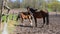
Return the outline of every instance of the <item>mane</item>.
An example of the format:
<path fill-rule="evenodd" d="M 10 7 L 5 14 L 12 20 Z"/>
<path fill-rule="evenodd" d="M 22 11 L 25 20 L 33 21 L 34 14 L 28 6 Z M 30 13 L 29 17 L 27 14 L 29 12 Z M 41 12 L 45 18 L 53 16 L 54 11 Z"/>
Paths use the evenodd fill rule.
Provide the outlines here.
<path fill-rule="evenodd" d="M 37 9 L 31 8 L 29 8 L 32 13 L 34 13 L 38 10 Z"/>

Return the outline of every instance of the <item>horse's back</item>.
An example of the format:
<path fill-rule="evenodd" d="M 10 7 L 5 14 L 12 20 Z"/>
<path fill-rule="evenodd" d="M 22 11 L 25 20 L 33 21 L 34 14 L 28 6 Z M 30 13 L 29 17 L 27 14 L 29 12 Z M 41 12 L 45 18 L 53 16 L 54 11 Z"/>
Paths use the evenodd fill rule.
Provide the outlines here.
<path fill-rule="evenodd" d="M 41 10 L 39 11 L 37 13 L 37 10 L 34 14 L 34 17 L 39 18 L 46 17 L 48 13 L 47 11 Z"/>
<path fill-rule="evenodd" d="M 30 15 L 30 13 L 28 12 L 21 12 L 25 15 Z"/>
<path fill-rule="evenodd" d="M 48 10 L 43 10 L 45 9 L 39 11 L 43 13 L 48 13 Z"/>

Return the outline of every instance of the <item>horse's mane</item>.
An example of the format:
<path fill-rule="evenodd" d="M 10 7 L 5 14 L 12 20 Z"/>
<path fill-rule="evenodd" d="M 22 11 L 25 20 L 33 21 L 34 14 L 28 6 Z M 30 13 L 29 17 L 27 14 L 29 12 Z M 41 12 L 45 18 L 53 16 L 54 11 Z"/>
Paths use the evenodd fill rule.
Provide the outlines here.
<path fill-rule="evenodd" d="M 38 9 L 30 8 L 30 11 L 33 13 L 35 13 L 37 10 Z"/>

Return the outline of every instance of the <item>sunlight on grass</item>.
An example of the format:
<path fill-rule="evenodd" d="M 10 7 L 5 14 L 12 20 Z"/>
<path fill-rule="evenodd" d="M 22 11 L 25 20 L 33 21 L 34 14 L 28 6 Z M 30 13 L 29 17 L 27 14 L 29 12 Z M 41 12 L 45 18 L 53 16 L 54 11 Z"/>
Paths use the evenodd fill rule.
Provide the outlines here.
<path fill-rule="evenodd" d="M 16 23 L 16 21 L 10 20 L 9 22 L 8 20 L 8 27 L 7 27 L 9 34 L 13 34 L 13 33 L 15 26 L 14 25 L 19 23 Z"/>
<path fill-rule="evenodd" d="M 14 28 L 15 30 L 15 25 L 18 24 L 15 20 L 16 20 L 16 15 L 9 14 L 8 19 L 9 17 L 9 21 L 7 22 L 8 26 L 7 24 L 7 29 L 9 34 L 13 34 Z M 5 20 L 6 22 L 6 16 L 3 16 L 2 19 L 3 20 L 2 25 L 2 30 L 4 30 L 3 29 L 4 25 L 3 27 Z M 12 18 L 13 15 L 13 20 L 11 20 Z M 1 31 L 1 32 L 2 32 L 2 31 Z"/>
<path fill-rule="evenodd" d="M 4 23 L 1 23 L 1 25 L 0 34 L 2 33 L 4 25 Z"/>
<path fill-rule="evenodd" d="M 7 28 L 7 24 L 8 23 L 4 22 L 4 27 L 2 33 L 3 34 L 8 34 Z"/>

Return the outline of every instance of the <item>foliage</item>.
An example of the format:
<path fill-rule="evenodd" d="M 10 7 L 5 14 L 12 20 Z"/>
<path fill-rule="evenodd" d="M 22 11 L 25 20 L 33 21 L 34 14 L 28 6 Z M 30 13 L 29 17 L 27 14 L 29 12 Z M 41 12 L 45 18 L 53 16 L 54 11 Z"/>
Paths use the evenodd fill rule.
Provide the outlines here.
<path fill-rule="evenodd" d="M 48 8 L 50 8 L 54 11 L 56 11 L 60 9 L 60 2 L 53 2 L 49 4 L 48 3 Z"/>
<path fill-rule="evenodd" d="M 10 0 L 8 1 L 10 2 L 7 2 L 9 7 L 12 8 L 24 8 L 28 6 L 41 9 L 43 8 L 44 10 L 45 8 L 52 9 L 54 11 L 60 11 L 59 8 L 60 10 L 60 2 L 56 0 L 46 0 L 48 1 L 44 0 L 23 0 L 21 3 L 20 0 L 15 0 L 17 1 L 13 2 Z"/>

